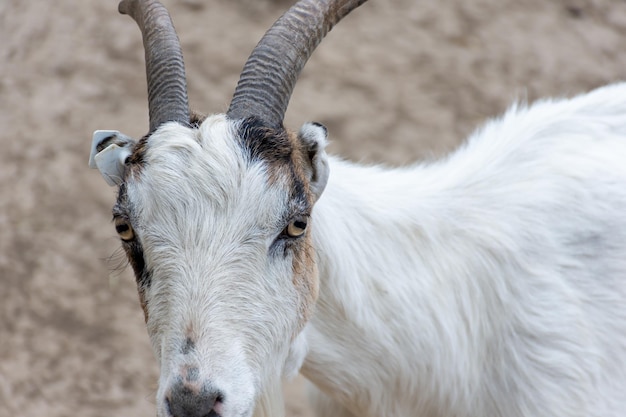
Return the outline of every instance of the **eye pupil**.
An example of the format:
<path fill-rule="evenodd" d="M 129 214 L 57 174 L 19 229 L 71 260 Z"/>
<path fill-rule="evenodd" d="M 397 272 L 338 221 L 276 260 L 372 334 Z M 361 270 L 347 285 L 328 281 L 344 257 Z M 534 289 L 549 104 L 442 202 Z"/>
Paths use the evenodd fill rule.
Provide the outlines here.
<path fill-rule="evenodd" d="M 127 220 L 118 217 L 115 221 L 115 228 L 121 239 L 125 241 L 131 241 L 134 237 L 134 232 L 130 224 Z"/>
<path fill-rule="evenodd" d="M 286 234 L 290 237 L 298 237 L 302 236 L 305 232 L 305 231 L 307 224 L 306 220 L 295 220 L 288 225 L 286 229 Z"/>

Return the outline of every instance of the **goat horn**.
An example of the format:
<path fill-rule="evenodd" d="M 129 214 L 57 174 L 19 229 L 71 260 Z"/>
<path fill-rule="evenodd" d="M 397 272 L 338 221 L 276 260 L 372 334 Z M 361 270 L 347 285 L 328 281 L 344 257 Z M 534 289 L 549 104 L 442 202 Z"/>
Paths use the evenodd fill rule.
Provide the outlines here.
<path fill-rule="evenodd" d="M 271 127 L 281 127 L 289 100 L 299 74 L 316 47 L 333 26 L 354 9 L 367 0 L 301 0 L 293 6 L 268 30 L 252 52 L 243 69 L 227 114 L 231 119 L 241 119 L 255 115 Z"/>
<path fill-rule="evenodd" d="M 185 71 L 181 47 L 172 22 L 167 10 L 158 0 L 124 0 L 119 3 L 118 9 L 120 13 L 128 15 L 134 19 L 141 30 L 145 52 L 146 70 L 148 89 L 150 132 L 154 132 L 164 122 L 175 121 L 187 126 L 190 121 L 190 113 L 187 92 Z"/>

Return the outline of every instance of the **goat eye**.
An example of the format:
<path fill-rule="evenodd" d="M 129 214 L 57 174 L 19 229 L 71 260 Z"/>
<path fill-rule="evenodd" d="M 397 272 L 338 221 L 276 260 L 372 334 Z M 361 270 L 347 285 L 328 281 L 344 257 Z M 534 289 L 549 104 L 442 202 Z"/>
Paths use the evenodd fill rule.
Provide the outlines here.
<path fill-rule="evenodd" d="M 307 225 L 307 224 L 306 220 L 300 219 L 298 220 L 293 221 L 287 226 L 286 230 L 286 234 L 290 237 L 298 237 L 302 236 L 305 232 Z"/>
<path fill-rule="evenodd" d="M 123 241 L 131 241 L 134 237 L 134 231 L 132 227 L 128 221 L 122 218 L 115 218 L 115 227 L 118 234 Z"/>

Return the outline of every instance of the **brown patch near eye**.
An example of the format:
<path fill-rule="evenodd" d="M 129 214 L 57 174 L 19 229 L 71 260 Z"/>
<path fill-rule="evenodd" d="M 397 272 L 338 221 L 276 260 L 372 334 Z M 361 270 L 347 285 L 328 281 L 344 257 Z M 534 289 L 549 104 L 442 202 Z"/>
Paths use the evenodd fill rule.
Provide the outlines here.
<path fill-rule="evenodd" d="M 295 133 L 288 131 L 282 127 L 276 128 L 266 126 L 261 119 L 251 117 L 241 121 L 238 126 L 237 137 L 242 147 L 248 154 L 251 161 L 263 161 L 268 171 L 270 185 L 287 178 L 289 186 L 294 186 L 300 194 L 299 198 L 305 197 L 309 204 L 314 201 L 309 190 L 308 180 L 311 176 L 312 169 L 310 151 L 301 141 Z"/>
<path fill-rule="evenodd" d="M 262 161 L 267 168 L 270 184 L 274 185 L 278 182 L 289 189 L 290 204 L 295 215 L 307 215 L 314 202 L 314 197 L 310 191 L 308 179 L 311 175 L 311 159 L 308 149 L 302 144 L 297 135 L 282 128 L 274 128 L 265 126 L 261 120 L 254 118 L 249 118 L 242 121 L 239 126 L 238 135 L 242 148 L 248 152 L 251 161 Z M 299 237 L 291 245 L 289 250 L 293 257 L 292 265 L 293 275 L 292 282 L 300 300 L 299 305 L 300 331 L 312 315 L 314 306 L 319 294 L 319 284 L 317 266 L 315 262 L 315 253 L 312 245 L 310 233 L 306 231 L 304 236 Z"/>
<path fill-rule="evenodd" d="M 319 281 L 317 265 L 315 259 L 315 253 L 309 228 L 311 222 L 308 220 L 307 230 L 299 243 L 294 247 L 292 264 L 293 274 L 292 282 L 300 298 L 300 330 L 312 316 L 315 304 L 319 295 Z M 301 200 L 310 210 L 314 203 L 314 197 L 310 191 L 308 178 L 310 178 L 311 160 L 306 149 L 295 134 L 287 131 L 287 136 L 291 145 L 291 151 L 288 169 L 282 168 L 282 178 L 289 178 L 289 187 L 291 191 L 291 200 L 296 201 Z"/>
<path fill-rule="evenodd" d="M 147 324 L 149 318 L 148 309 L 148 305 L 146 297 L 146 291 L 151 287 L 151 274 L 147 268 L 143 254 L 143 249 L 139 238 L 133 240 L 124 242 L 123 247 L 129 262 L 133 270 L 135 277 L 140 305 L 144 313 L 144 318 Z M 130 217 L 129 212 L 126 185 L 123 183 L 120 187 L 116 204 L 113 209 L 113 215 L 115 219 L 127 219 Z"/>
<path fill-rule="evenodd" d="M 146 297 L 146 290 L 151 286 L 151 278 L 150 274 L 146 269 L 145 262 L 143 256 L 143 251 L 139 242 L 132 242 L 124 246 L 127 256 L 134 272 L 137 286 L 138 295 L 141 307 L 144 313 L 144 318 L 147 324 L 149 318 L 148 309 L 148 305 Z"/>
<path fill-rule="evenodd" d="M 294 251 L 292 265 L 294 274 L 292 281 L 300 299 L 300 330 L 312 316 L 314 306 L 319 294 L 319 282 L 317 266 L 315 260 L 315 254 L 310 233 L 303 238 L 304 242 Z"/>
<path fill-rule="evenodd" d="M 307 183 L 306 190 L 309 203 L 313 205 L 313 197 L 309 190 L 308 178 L 312 177 L 311 173 L 313 169 L 311 163 L 312 160 L 311 151 L 300 141 L 295 133 L 290 132 L 291 139 L 294 144 L 294 150 L 291 156 L 291 163 L 295 170 L 296 175 L 304 182 Z"/>

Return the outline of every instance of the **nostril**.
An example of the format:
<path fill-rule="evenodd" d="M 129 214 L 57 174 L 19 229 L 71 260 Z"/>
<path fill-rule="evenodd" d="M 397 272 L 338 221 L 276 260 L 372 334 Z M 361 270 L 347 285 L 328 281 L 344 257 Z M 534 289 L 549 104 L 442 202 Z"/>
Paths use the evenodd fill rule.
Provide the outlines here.
<path fill-rule="evenodd" d="M 222 413 L 223 402 L 223 398 L 222 394 L 218 394 L 216 398 L 213 410 L 214 414 L 208 417 L 220 417 Z"/>
<path fill-rule="evenodd" d="M 172 388 L 165 399 L 165 404 L 168 415 L 172 417 L 220 417 L 222 410 L 224 397 L 221 392 L 208 386 L 204 386 L 200 389 L 196 388 L 199 386 L 186 384 L 180 379 Z"/>

